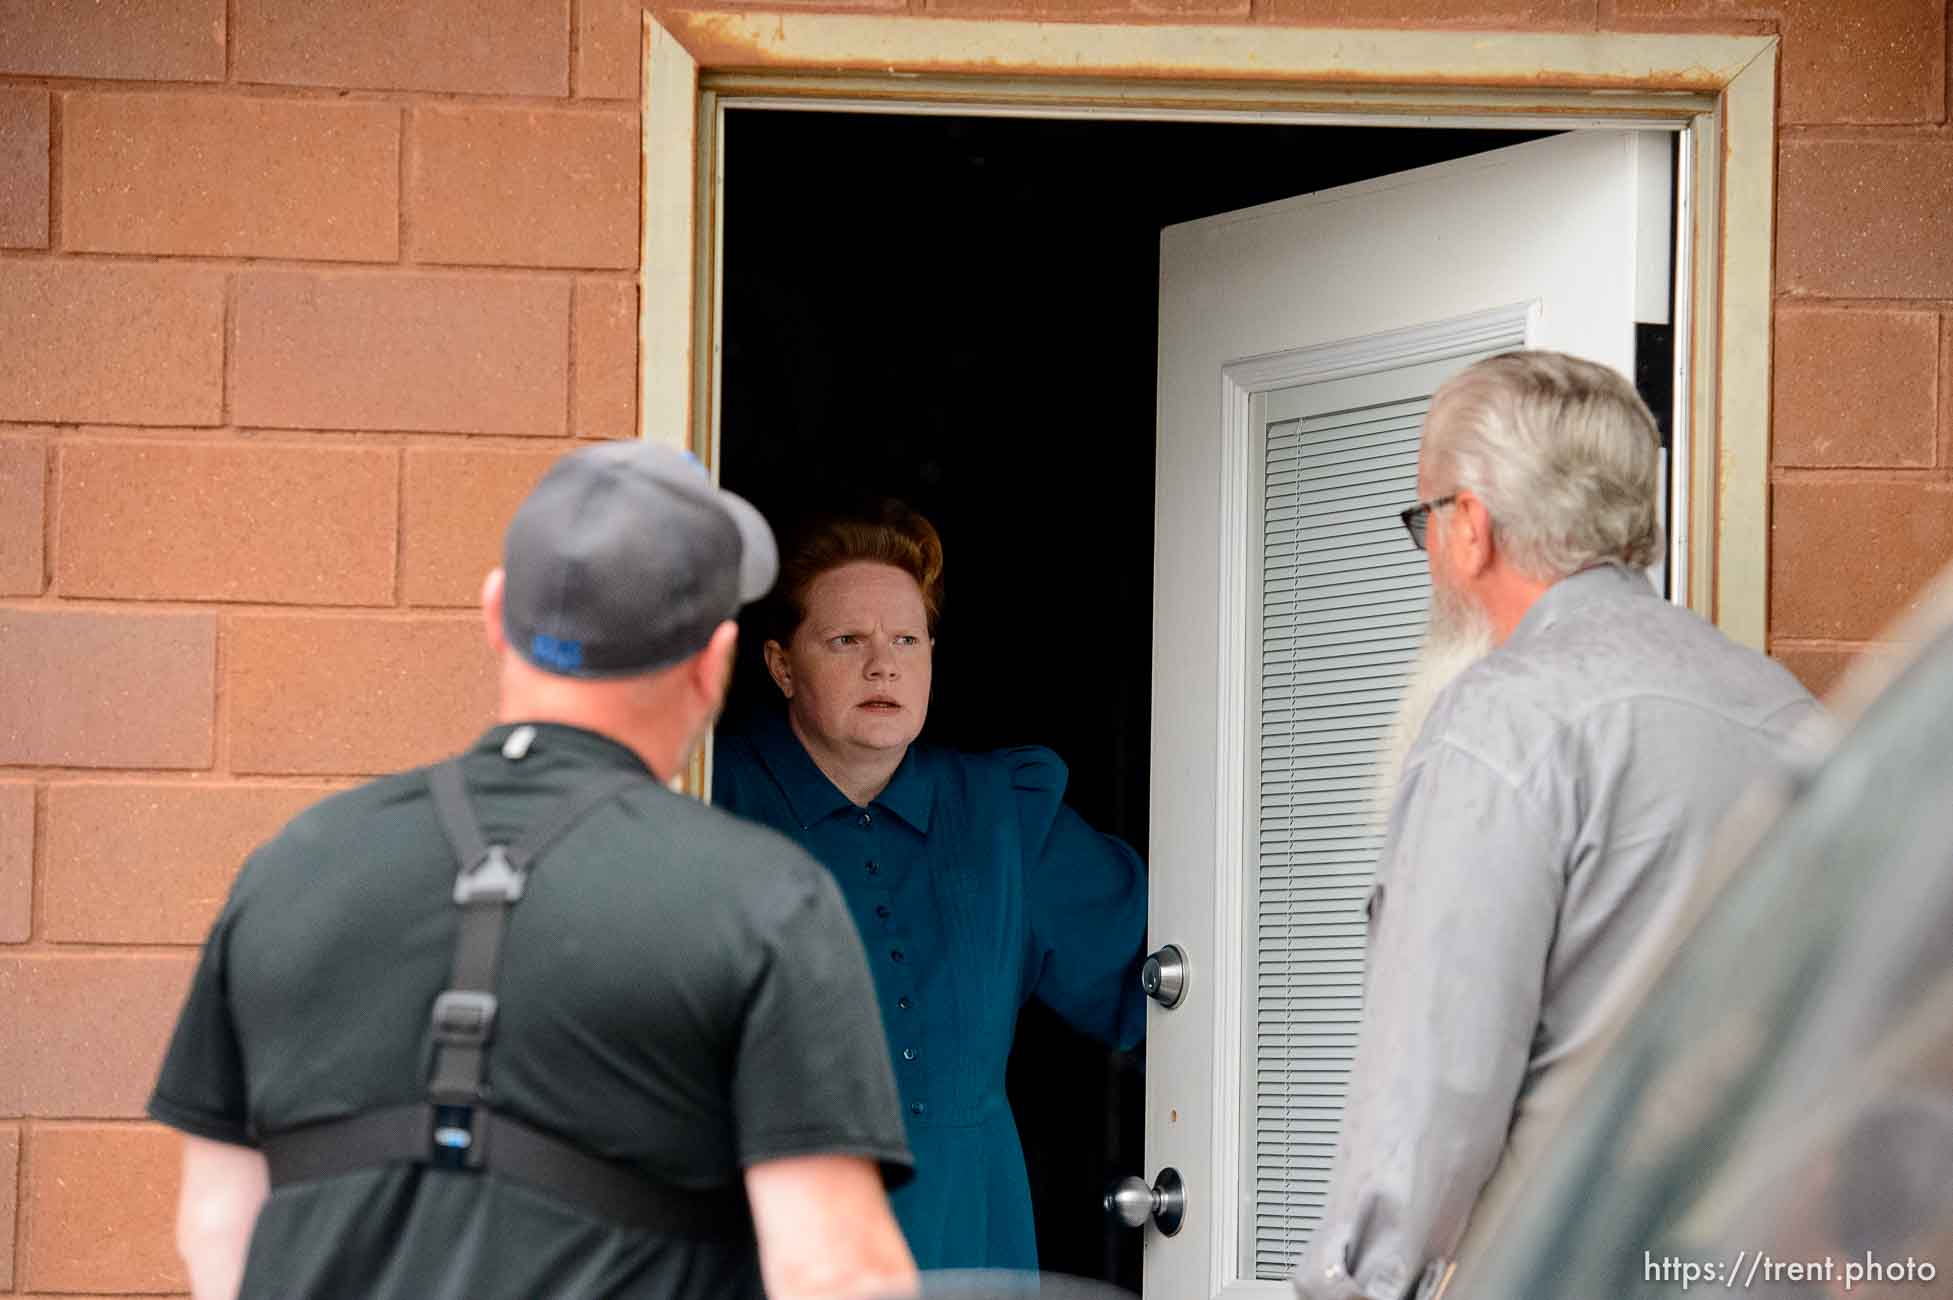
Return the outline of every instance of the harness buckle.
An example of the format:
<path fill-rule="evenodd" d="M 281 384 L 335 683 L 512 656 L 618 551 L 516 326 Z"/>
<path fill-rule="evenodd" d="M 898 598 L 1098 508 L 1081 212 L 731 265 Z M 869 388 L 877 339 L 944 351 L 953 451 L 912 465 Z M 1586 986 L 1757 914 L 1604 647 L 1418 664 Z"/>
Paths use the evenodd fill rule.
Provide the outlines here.
<path fill-rule="evenodd" d="M 489 898 L 512 904 L 523 896 L 526 873 L 516 870 L 509 861 L 506 846 L 490 845 L 481 860 L 468 870 L 457 874 L 453 891 L 453 902 L 464 906 L 481 898 Z"/>
<path fill-rule="evenodd" d="M 475 1128 L 476 1106 L 460 1104 L 442 1104 L 434 1106 L 431 1132 L 429 1136 L 428 1163 L 434 1167 L 452 1169 L 480 1169 L 485 1161 L 484 1133 L 478 1133 Z"/>
<path fill-rule="evenodd" d="M 447 990 L 438 995 L 434 1003 L 431 1017 L 433 1038 L 437 1044 L 480 1048 L 492 1037 L 499 1002 L 494 994 L 478 990 Z"/>

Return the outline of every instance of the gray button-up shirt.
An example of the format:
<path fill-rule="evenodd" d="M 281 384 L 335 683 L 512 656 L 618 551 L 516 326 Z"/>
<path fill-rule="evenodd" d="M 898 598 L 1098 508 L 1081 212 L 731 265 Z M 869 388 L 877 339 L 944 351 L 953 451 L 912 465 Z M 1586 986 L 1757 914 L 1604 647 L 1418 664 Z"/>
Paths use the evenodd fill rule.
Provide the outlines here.
<path fill-rule="evenodd" d="M 1602 1034 L 1608 991 L 1646 931 L 1687 887 L 1716 825 L 1743 789 L 1782 758 L 1792 733 L 1817 707 L 1788 671 L 1654 594 L 1643 576 L 1611 565 L 1579 573 L 1550 587 L 1503 646 L 1467 670 L 1440 694 L 1405 764 L 1371 901 L 1363 1023 L 1327 1205 L 1295 1278 L 1304 1300 L 1399 1300 L 1435 1276 L 1455 1250 L 1494 1171 L 1550 1129 L 1567 1100 L 1569 1067 Z"/>

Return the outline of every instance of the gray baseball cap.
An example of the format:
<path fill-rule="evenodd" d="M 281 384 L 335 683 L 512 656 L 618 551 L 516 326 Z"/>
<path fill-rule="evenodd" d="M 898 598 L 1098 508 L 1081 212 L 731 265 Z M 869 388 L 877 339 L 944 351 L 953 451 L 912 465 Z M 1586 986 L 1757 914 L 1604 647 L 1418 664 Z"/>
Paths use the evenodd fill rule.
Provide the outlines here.
<path fill-rule="evenodd" d="M 554 675 L 605 678 L 647 673 L 676 663 L 703 649 L 718 625 L 771 589 L 779 563 L 774 536 L 761 514 L 742 498 L 716 488 L 701 465 L 687 453 L 642 441 L 619 442 L 571 452 L 556 463 L 519 508 L 505 535 L 503 626 L 509 643 L 526 661 Z"/>

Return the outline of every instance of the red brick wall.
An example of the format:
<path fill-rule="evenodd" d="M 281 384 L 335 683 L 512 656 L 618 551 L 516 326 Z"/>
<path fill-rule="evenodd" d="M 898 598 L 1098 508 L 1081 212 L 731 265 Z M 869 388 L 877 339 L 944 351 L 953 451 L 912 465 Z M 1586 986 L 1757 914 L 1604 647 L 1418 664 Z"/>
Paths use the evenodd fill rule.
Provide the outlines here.
<path fill-rule="evenodd" d="M 137 1116 L 198 942 L 245 848 L 323 790 L 451 748 L 482 726 L 491 703 L 488 665 L 470 608 L 507 513 L 545 465 L 574 439 L 634 431 L 638 0 L 0 0 L 0 1293 L 168 1294 L 183 1285 L 168 1239 L 175 1144 Z M 824 7 L 1026 17 L 1782 33 L 1782 51 L 1772 649 L 1821 690 L 1953 554 L 1953 128 L 1948 125 L 1948 0 L 867 0 Z"/>
<path fill-rule="evenodd" d="M 472 736 L 489 718 L 493 687 L 473 605 L 508 512 L 546 465 L 574 440 L 634 433 L 639 222 L 638 26 L 632 9 L 562 0 L 0 0 L 0 1293 L 171 1294 L 185 1285 L 171 1245 L 176 1139 L 138 1118 L 201 937 L 247 848 L 324 790 L 438 754 Z"/>

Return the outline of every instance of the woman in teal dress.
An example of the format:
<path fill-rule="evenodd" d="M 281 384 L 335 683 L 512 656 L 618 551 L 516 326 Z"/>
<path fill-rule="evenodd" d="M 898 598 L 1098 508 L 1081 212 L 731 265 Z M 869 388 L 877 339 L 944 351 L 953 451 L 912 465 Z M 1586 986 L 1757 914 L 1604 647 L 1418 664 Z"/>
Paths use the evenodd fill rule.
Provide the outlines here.
<path fill-rule="evenodd" d="M 874 519 L 832 521 L 813 530 L 785 559 L 778 588 L 784 615 L 763 650 L 786 707 L 739 734 L 721 737 L 715 755 L 714 802 L 790 835 L 829 868 L 841 887 L 867 950 L 916 1162 L 916 1177 L 890 1198 L 920 1267 L 1036 1269 L 1037 1253 L 1023 1152 L 1005 1094 L 1005 1072 L 1019 1008 L 1038 997 L 1079 1030 L 1124 1050 L 1144 1036 L 1144 1000 L 1138 980 L 1146 918 L 1146 867 L 1131 847 L 1095 831 L 1063 802 L 1067 768 L 1048 748 L 1026 747 L 975 755 L 916 743 L 929 703 L 934 632 L 942 595 L 942 551 L 933 526 L 913 512 L 895 508 Z"/>

